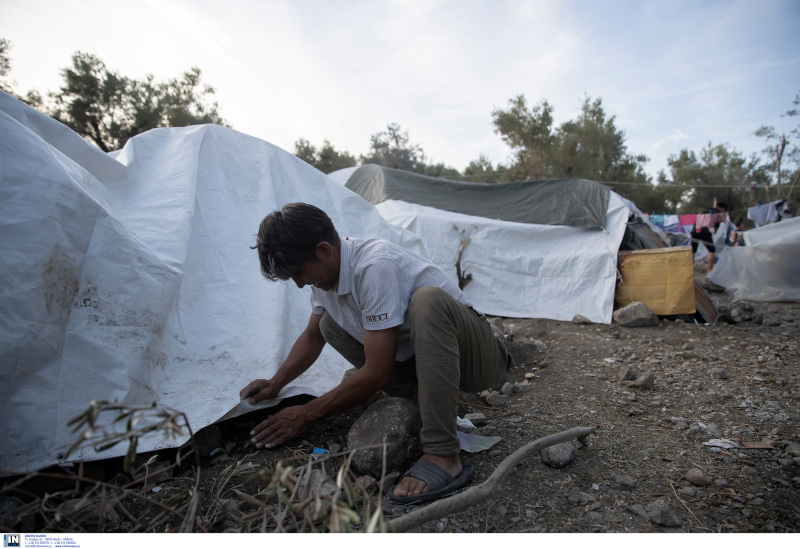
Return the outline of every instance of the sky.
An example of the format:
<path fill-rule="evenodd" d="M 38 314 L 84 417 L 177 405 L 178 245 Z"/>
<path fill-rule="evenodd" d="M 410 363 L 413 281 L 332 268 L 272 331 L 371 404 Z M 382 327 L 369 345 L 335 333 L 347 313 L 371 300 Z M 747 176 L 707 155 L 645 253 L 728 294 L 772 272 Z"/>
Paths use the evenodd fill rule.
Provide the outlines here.
<path fill-rule="evenodd" d="M 61 86 L 60 70 L 70 65 L 72 54 L 78 50 L 98 55 L 110 69 L 137 79 L 151 73 L 158 80 L 173 78 L 193 66 L 201 68 L 204 82 L 215 87 L 221 115 L 237 130 L 291 151 L 300 137 L 319 147 L 325 139 L 356 156 L 368 152 L 370 137 L 395 121 L 409 134 L 411 142 L 421 145 L 430 161 L 444 163 L 461 171 L 483 153 L 494 163 L 508 161 L 511 150 L 494 131 L 491 113 L 522 93 L 531 105 L 546 99 L 553 106 L 556 125 L 575 118 L 585 97 L 601 98 L 606 112 L 625 133 L 629 152 L 650 157 L 645 170 L 652 175 L 667 167 L 667 158 L 683 149 L 698 151 L 710 142 L 729 144 L 747 155 L 760 151 L 765 143 L 753 133 L 764 124 L 785 132 L 799 124 L 783 116 L 800 90 L 800 3 L 795 0 L 701 1 L 569 1 L 476 1 L 398 0 L 394 1 L 148 0 L 0 0 L 0 36 L 11 40 L 12 76 L 18 92 L 56 90 Z"/>

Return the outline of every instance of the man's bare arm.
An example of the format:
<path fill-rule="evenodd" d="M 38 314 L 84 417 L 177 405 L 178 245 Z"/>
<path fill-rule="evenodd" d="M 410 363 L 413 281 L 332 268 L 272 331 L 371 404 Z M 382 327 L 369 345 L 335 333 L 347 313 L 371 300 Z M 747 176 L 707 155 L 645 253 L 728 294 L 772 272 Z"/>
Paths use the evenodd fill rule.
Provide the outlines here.
<path fill-rule="evenodd" d="M 253 442 L 256 446 L 270 448 L 296 436 L 303 432 L 315 421 L 325 416 L 351 408 L 390 383 L 394 364 L 398 339 L 398 327 L 385 330 L 373 331 L 365 331 L 364 344 L 366 359 L 364 366 L 331 391 L 305 405 L 287 408 L 269 418 L 255 427 L 251 433 Z"/>
<path fill-rule="evenodd" d="M 303 373 L 317 360 L 326 343 L 319 329 L 321 315 L 312 314 L 305 330 L 297 339 L 288 356 L 272 379 L 257 379 L 246 386 L 240 393 L 241 400 L 250 396 L 250 403 L 255 404 L 263 400 L 275 399 L 284 387 Z"/>

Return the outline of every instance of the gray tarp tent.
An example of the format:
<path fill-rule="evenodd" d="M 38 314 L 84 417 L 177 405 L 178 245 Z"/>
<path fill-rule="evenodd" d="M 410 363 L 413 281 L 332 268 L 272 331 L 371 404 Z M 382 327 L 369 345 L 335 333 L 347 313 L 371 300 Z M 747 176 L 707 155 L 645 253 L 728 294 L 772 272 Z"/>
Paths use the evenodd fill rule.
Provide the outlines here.
<path fill-rule="evenodd" d="M 347 180 L 346 187 L 360 195 L 374 205 L 389 200 L 399 200 L 451 212 L 513 222 L 547 225 L 566 225 L 576 227 L 605 227 L 607 216 L 610 189 L 596 182 L 584 179 L 556 179 L 499 184 L 467 183 L 432 177 L 371 164 L 367 164 L 354 171 Z"/>

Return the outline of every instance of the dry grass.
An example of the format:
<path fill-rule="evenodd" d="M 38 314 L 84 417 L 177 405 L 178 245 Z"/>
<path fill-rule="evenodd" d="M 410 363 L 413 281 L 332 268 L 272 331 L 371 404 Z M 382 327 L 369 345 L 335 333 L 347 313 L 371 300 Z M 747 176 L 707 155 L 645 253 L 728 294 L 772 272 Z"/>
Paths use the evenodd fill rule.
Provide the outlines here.
<path fill-rule="evenodd" d="M 102 452 L 122 443 L 129 444 L 122 467 L 125 473 L 108 482 L 86 477 L 82 461 L 63 473 L 34 472 L 5 483 L 0 490 L 0 497 L 14 496 L 24 503 L 2 517 L 1 528 L 12 532 L 17 525 L 27 524 L 31 532 L 188 532 L 197 531 L 272 532 L 385 532 L 388 528 L 379 502 L 383 494 L 356 488 L 355 477 L 351 470 L 352 452 L 311 456 L 300 453 L 271 465 L 255 463 L 253 453 L 223 468 L 208 486 L 201 490 L 201 463 L 187 418 L 183 413 L 157 406 L 132 407 L 93 401 L 86 411 L 69 422 L 78 437 L 66 456 L 86 446 Z M 173 464 L 157 468 L 156 454 L 137 468 L 135 462 L 138 441 L 148 436 L 182 437 L 189 433 L 188 450 L 179 450 Z M 73 481 L 74 487 L 38 495 L 24 489 L 36 478 L 47 481 Z M 150 481 L 165 473 L 170 476 L 182 468 L 189 469 L 189 476 L 174 477 L 156 494 Z M 344 458 L 343 464 L 330 476 L 326 469 L 334 458 Z M 102 422 L 109 414 L 114 421 Z"/>

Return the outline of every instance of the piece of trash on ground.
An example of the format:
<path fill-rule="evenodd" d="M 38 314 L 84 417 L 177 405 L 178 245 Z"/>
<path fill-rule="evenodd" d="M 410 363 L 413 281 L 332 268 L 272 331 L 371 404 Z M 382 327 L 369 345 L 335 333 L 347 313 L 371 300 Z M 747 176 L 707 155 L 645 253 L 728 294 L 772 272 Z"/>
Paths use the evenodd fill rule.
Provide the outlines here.
<path fill-rule="evenodd" d="M 470 434 L 457 431 L 457 435 L 459 439 L 461 449 L 470 453 L 476 453 L 491 448 L 503 438 L 495 436 L 483 436 Z"/>

